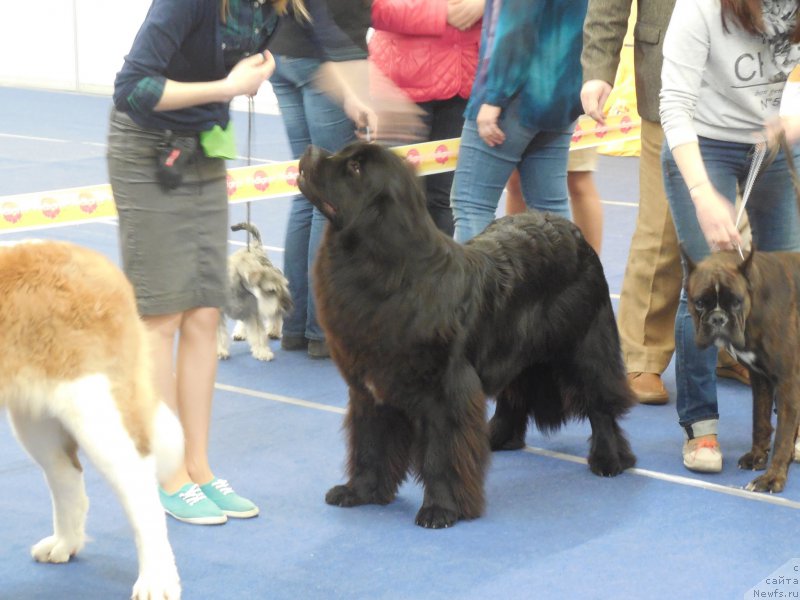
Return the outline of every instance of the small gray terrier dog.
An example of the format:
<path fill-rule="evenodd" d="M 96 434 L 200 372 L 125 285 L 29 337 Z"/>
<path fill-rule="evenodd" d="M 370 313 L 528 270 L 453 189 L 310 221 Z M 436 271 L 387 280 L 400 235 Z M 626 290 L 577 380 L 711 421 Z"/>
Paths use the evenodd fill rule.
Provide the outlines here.
<path fill-rule="evenodd" d="M 248 340 L 254 358 L 263 361 L 270 361 L 275 357 L 268 344 L 268 338 L 279 339 L 281 334 L 283 318 L 293 307 L 287 280 L 279 269 L 273 265 L 265 254 L 258 229 L 250 223 L 240 223 L 230 227 L 232 231 L 248 231 L 253 239 L 247 247 L 236 251 L 229 257 L 228 266 L 229 291 L 226 305 L 221 312 L 217 338 L 217 353 L 220 360 L 229 358 L 230 341 L 227 328 L 226 316 L 237 320 L 233 333 L 233 339 L 237 341 Z"/>

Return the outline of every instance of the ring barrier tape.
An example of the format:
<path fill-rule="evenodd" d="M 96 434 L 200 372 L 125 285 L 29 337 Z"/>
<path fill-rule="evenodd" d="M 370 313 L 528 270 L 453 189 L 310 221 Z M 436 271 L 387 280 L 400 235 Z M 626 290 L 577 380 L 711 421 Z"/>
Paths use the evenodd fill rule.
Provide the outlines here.
<path fill-rule="evenodd" d="M 110 184 L 101 184 L 73 188 L 0 197 L 0 233 L 17 230 L 35 229 L 116 217 L 116 213 Z M 229 200 L 232 204 L 297 195 L 298 161 L 293 161 L 228 169 L 227 182 Z M 598 126 L 594 120 L 584 115 L 578 119 L 572 138 L 570 150 L 594 147 L 610 143 L 639 138 L 641 120 L 625 115 L 607 118 L 605 126 Z M 417 171 L 422 176 L 456 169 L 460 138 L 450 139 L 393 147 L 393 151 L 416 165 Z"/>

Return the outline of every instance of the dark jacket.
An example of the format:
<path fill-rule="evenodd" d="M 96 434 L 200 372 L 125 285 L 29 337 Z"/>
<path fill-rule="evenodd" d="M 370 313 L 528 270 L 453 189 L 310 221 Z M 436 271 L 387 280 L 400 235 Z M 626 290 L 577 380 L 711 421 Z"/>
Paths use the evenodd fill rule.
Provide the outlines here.
<path fill-rule="evenodd" d="M 366 36 L 371 20 L 371 0 L 306 0 L 305 5 L 311 17 L 310 23 L 291 14 L 281 18 L 281 26 L 268 47 L 274 54 L 297 58 L 315 58 L 325 61 L 336 62 L 368 58 Z"/>
<path fill-rule="evenodd" d="M 126 113 L 139 125 L 146 128 L 188 131 L 205 131 L 217 124 L 226 128 L 229 118 L 229 103 L 210 103 L 172 111 L 153 112 L 152 108 L 157 102 L 166 79 L 183 82 L 215 81 L 226 77 L 219 23 L 219 0 L 154 0 L 134 40 L 132 47 L 115 79 L 113 98 L 116 109 Z M 143 81 L 155 91 L 145 106 L 139 106 L 134 90 Z M 264 10 L 272 11 L 271 5 L 266 3 Z"/>

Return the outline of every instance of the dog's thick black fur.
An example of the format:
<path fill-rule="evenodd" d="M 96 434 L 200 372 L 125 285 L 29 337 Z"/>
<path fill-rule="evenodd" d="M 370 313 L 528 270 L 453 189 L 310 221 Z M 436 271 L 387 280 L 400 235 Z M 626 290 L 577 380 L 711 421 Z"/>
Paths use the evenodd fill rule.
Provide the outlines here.
<path fill-rule="evenodd" d="M 595 474 L 614 476 L 636 462 L 618 421 L 634 402 L 622 363 L 618 334 L 603 270 L 598 257 L 571 222 L 557 216 L 529 213 L 500 219 L 464 246 L 438 231 L 426 211 L 425 198 L 410 167 L 393 152 L 378 145 L 356 142 L 333 156 L 311 147 L 300 160 L 300 189 L 330 220 L 315 266 L 315 288 L 319 317 L 334 359 L 350 387 L 346 429 L 349 435 L 348 483 L 330 489 L 325 501 L 341 506 L 391 502 L 410 469 L 424 485 L 424 502 L 415 520 L 420 526 L 437 528 L 480 516 L 484 508 L 483 483 L 491 449 L 522 448 L 529 416 L 544 431 L 556 430 L 570 418 L 589 418 L 593 430 L 588 464 Z M 485 397 L 496 397 L 497 410 L 487 430 Z"/>

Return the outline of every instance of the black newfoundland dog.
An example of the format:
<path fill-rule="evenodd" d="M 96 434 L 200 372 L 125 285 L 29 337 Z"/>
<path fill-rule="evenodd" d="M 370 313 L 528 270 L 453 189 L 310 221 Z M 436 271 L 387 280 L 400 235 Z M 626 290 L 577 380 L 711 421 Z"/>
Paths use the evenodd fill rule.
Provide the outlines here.
<path fill-rule="evenodd" d="M 491 449 L 522 449 L 529 417 L 544 431 L 556 430 L 570 418 L 589 418 L 592 429 L 588 466 L 597 475 L 614 476 L 636 463 L 618 420 L 634 402 L 622 363 L 618 334 L 603 270 L 597 255 L 569 221 L 552 215 L 529 213 L 500 219 L 463 246 L 438 231 L 427 212 L 424 195 L 408 163 L 381 145 L 355 142 L 334 156 L 311 146 L 300 160 L 299 189 L 329 220 L 314 270 L 318 312 L 333 358 L 349 386 L 349 402 L 345 425 L 349 437 L 348 482 L 328 490 L 325 502 L 334 505 L 388 504 L 411 469 L 424 486 L 424 499 L 415 523 L 436 529 L 481 516 L 485 504 L 483 486 Z M 494 396 L 498 405 L 487 429 L 486 398 Z"/>

